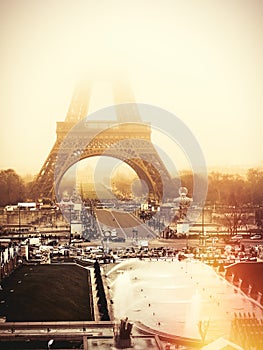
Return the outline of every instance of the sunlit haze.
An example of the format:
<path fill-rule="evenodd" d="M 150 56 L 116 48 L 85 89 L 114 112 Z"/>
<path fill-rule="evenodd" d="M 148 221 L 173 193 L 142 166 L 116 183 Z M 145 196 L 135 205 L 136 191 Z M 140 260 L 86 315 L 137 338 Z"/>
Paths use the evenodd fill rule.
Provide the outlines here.
<path fill-rule="evenodd" d="M 0 4 L 0 45 L 1 51 L 0 74 L 1 153 L 0 169 L 13 168 L 20 174 L 38 173 L 56 140 L 56 122 L 65 120 L 72 94 L 79 77 L 92 76 L 106 82 L 94 85 L 90 107 L 91 112 L 114 103 L 108 81 L 113 78 L 127 77 L 133 90 L 137 102 L 157 106 L 174 114 L 184 122 L 196 137 L 204 154 L 208 167 L 235 168 L 262 166 L 263 96 L 263 2 L 258 0 L 236 0 L 140 1 L 36 0 L 2 0 Z M 167 142 L 167 147 L 171 147 L 170 140 L 154 131 L 153 142 Z M 181 155 L 175 157 L 176 167 L 185 167 L 187 164 Z"/>

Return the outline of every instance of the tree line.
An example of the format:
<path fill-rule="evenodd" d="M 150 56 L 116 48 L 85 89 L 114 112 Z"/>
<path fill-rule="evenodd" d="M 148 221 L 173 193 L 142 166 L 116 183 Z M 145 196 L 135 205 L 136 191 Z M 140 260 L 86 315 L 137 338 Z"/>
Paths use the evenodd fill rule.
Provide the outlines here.
<path fill-rule="evenodd" d="M 242 176 L 238 174 L 233 174 L 217 172 L 210 172 L 208 175 L 208 190 L 206 199 L 206 203 L 210 205 L 224 205 L 235 206 L 252 205 L 259 206 L 263 205 L 263 169 L 252 168 L 247 170 L 246 175 Z M 181 175 L 181 180 L 182 186 L 186 186 L 189 190 L 189 193 L 192 193 L 193 181 L 193 177 L 191 173 L 186 173 Z"/>
<path fill-rule="evenodd" d="M 242 176 L 238 174 L 232 174 L 217 172 L 211 172 L 208 176 L 208 189 L 206 203 L 210 205 L 222 205 L 237 206 L 248 205 L 263 206 L 263 169 L 252 168 L 247 171 L 246 176 Z M 2 207 L 7 205 L 30 200 L 31 183 L 23 181 L 22 177 L 17 174 L 13 169 L 8 169 L 6 170 L 0 170 L 0 206 Z M 192 196 L 193 186 L 193 174 L 189 172 L 180 174 L 180 185 L 188 188 L 189 196 Z M 178 197 L 178 189 L 179 179 L 173 179 L 171 185 L 171 199 Z"/>

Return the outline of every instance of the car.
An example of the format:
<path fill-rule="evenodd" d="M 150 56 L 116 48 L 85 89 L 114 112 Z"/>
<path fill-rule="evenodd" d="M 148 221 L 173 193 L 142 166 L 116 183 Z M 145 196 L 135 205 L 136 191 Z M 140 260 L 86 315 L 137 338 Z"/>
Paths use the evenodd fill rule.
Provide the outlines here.
<path fill-rule="evenodd" d="M 209 237 L 205 240 L 208 242 L 215 242 L 213 243 L 218 242 L 218 237 Z"/>
<path fill-rule="evenodd" d="M 263 237 L 259 234 L 256 234 L 252 236 L 249 238 L 252 240 L 259 240 Z"/>
<path fill-rule="evenodd" d="M 72 242 L 70 243 L 83 243 L 83 239 L 74 239 L 70 241 Z"/>
<path fill-rule="evenodd" d="M 243 236 L 241 235 L 234 235 L 236 236 L 232 236 L 230 240 L 232 242 L 237 242 L 242 240 L 243 238 Z"/>
<path fill-rule="evenodd" d="M 113 242 L 125 242 L 126 241 L 124 237 L 112 237 L 111 240 Z"/>

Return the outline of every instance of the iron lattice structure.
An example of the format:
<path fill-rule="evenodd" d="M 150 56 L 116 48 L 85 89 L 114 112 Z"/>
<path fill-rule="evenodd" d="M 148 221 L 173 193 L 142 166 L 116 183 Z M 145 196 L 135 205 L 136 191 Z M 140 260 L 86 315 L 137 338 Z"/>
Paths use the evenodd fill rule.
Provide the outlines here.
<path fill-rule="evenodd" d="M 137 174 L 140 179 L 145 181 L 148 186 L 149 192 L 149 199 L 154 199 L 158 201 L 164 196 L 164 182 L 170 182 L 170 175 L 161 159 L 151 141 L 151 127 L 149 123 L 142 122 L 131 91 L 126 85 L 119 85 L 114 89 L 115 105 L 117 120 L 88 120 L 87 116 L 88 112 L 90 92 L 90 83 L 85 82 L 79 85 L 74 93 L 64 122 L 57 122 L 57 127 L 56 131 L 57 137 L 56 141 L 33 184 L 31 194 L 33 199 L 48 198 L 55 199 L 56 188 L 66 171 L 80 160 L 95 156 L 100 156 L 104 155 L 116 158 L 128 164 Z"/>

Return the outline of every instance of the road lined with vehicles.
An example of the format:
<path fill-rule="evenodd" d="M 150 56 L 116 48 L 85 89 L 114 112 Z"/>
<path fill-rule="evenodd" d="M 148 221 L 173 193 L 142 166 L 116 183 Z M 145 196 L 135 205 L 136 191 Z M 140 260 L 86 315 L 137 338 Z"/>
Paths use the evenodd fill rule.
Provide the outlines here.
<path fill-rule="evenodd" d="M 109 209 L 98 209 L 95 211 L 97 220 L 100 230 L 102 234 L 102 239 L 104 238 L 117 241 L 128 240 L 139 240 L 152 239 L 157 237 L 156 233 L 143 223 L 136 217 L 131 213 L 127 213 L 120 211 Z"/>
<path fill-rule="evenodd" d="M 4 247 L 10 247 L 14 245 L 21 245 L 22 255 L 40 262 L 44 262 L 57 259 L 66 259 L 70 258 L 75 259 L 86 260 L 103 259 L 109 255 L 121 256 L 122 258 L 132 256 L 140 256 L 142 250 L 145 252 L 152 249 L 166 249 L 171 248 L 184 253 L 195 254 L 196 257 L 201 256 L 205 259 L 208 257 L 209 261 L 213 261 L 213 257 L 224 254 L 227 246 L 228 258 L 232 261 L 242 259 L 244 260 L 261 256 L 262 248 L 262 236 L 259 234 L 252 235 L 247 232 L 231 235 L 229 233 L 216 231 L 201 234 L 200 230 L 178 235 L 171 239 L 163 238 L 158 225 L 151 225 L 151 220 L 142 221 L 131 212 L 126 212 L 112 208 L 105 208 L 101 209 L 94 209 L 93 214 L 89 213 L 90 218 L 92 216 L 96 233 L 95 238 L 88 238 L 73 231 L 72 226 L 58 227 L 35 227 L 27 226 L 31 228 L 22 232 L 12 232 L 3 231 L 1 239 L 0 245 Z M 23 225 L 18 225 L 21 230 Z"/>

